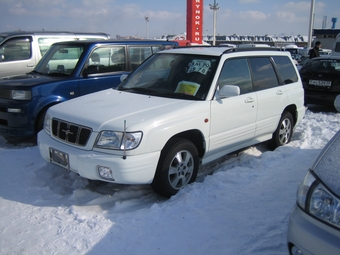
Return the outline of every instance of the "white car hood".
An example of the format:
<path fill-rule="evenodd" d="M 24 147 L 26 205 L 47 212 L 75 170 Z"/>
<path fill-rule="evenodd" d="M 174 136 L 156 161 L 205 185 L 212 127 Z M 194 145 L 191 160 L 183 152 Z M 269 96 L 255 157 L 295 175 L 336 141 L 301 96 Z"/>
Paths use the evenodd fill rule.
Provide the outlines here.
<path fill-rule="evenodd" d="M 149 120 L 154 117 L 165 115 L 168 112 L 173 112 L 177 109 L 193 103 L 196 101 L 173 99 L 125 92 L 112 89 L 108 89 L 102 91 L 73 99 L 56 105 L 50 108 L 48 112 L 52 118 L 56 118 L 77 124 L 89 127 L 98 132 L 102 130 L 123 130 L 124 126 L 124 121 L 126 121 L 126 127 L 131 128 L 134 124 Z"/>

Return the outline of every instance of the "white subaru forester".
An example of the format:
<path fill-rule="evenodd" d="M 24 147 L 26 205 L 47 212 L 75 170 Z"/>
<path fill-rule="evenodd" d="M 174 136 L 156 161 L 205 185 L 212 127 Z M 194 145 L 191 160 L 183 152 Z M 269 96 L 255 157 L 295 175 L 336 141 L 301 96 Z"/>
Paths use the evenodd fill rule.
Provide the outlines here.
<path fill-rule="evenodd" d="M 46 114 L 44 129 L 38 134 L 38 143 L 41 155 L 47 161 L 77 173 L 81 176 L 90 179 L 122 184 L 150 184 L 155 191 L 165 197 L 170 197 L 191 182 L 195 181 L 200 166 L 213 161 L 227 154 L 254 144 L 269 141 L 269 145 L 273 148 L 290 142 L 294 126 L 305 116 L 304 93 L 299 75 L 289 53 L 273 49 L 247 48 L 231 49 L 223 47 L 190 47 L 162 51 L 151 56 L 126 78 L 117 89 L 110 89 L 74 99 L 51 107 Z"/>

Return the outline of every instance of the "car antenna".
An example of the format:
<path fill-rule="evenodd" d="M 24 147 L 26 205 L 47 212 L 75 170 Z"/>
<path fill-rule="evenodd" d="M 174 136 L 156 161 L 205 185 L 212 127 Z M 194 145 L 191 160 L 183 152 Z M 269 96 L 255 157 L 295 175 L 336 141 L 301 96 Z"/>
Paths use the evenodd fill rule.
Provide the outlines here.
<path fill-rule="evenodd" d="M 124 126 L 123 139 L 124 143 L 123 146 L 124 144 L 123 158 L 125 161 L 126 157 L 126 141 L 125 137 L 126 131 L 126 120 L 124 120 Z"/>

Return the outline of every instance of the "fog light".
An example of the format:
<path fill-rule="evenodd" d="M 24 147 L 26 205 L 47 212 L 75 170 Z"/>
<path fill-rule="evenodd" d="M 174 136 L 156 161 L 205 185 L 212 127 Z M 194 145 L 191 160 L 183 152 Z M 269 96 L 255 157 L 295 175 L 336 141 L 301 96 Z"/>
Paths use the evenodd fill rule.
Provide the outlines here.
<path fill-rule="evenodd" d="M 292 246 L 291 250 L 291 254 L 294 255 L 303 255 L 303 253 L 298 247 L 294 246 Z"/>
<path fill-rule="evenodd" d="M 103 178 L 111 180 L 114 180 L 113 174 L 111 169 L 109 167 L 101 166 L 97 166 L 97 170 L 100 176 Z"/>
<path fill-rule="evenodd" d="M 21 113 L 21 109 L 12 108 L 8 108 L 8 112 L 11 113 Z"/>

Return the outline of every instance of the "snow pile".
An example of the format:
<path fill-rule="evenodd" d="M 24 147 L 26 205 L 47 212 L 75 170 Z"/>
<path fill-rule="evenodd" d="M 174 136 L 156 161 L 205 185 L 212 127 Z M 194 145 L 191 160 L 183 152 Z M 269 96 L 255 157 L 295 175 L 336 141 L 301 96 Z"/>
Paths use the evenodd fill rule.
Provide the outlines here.
<path fill-rule="evenodd" d="M 227 160 L 211 166 L 205 172 L 200 174 L 197 181 L 167 200 L 155 194 L 149 186 L 138 186 L 118 185 L 89 181 L 56 166 L 46 163 L 40 156 L 37 146 L 33 144 L 10 145 L 0 136 L 0 254 L 149 254 L 194 254 L 199 255 L 218 254 L 287 254 L 286 241 L 286 233 L 289 214 L 295 202 L 295 194 L 297 186 L 302 180 L 309 166 L 323 147 L 340 128 L 340 113 L 311 111 L 307 110 L 305 119 L 297 126 L 291 143 L 274 151 L 269 151 L 264 143 L 247 149 L 237 155 L 233 155 Z"/>

